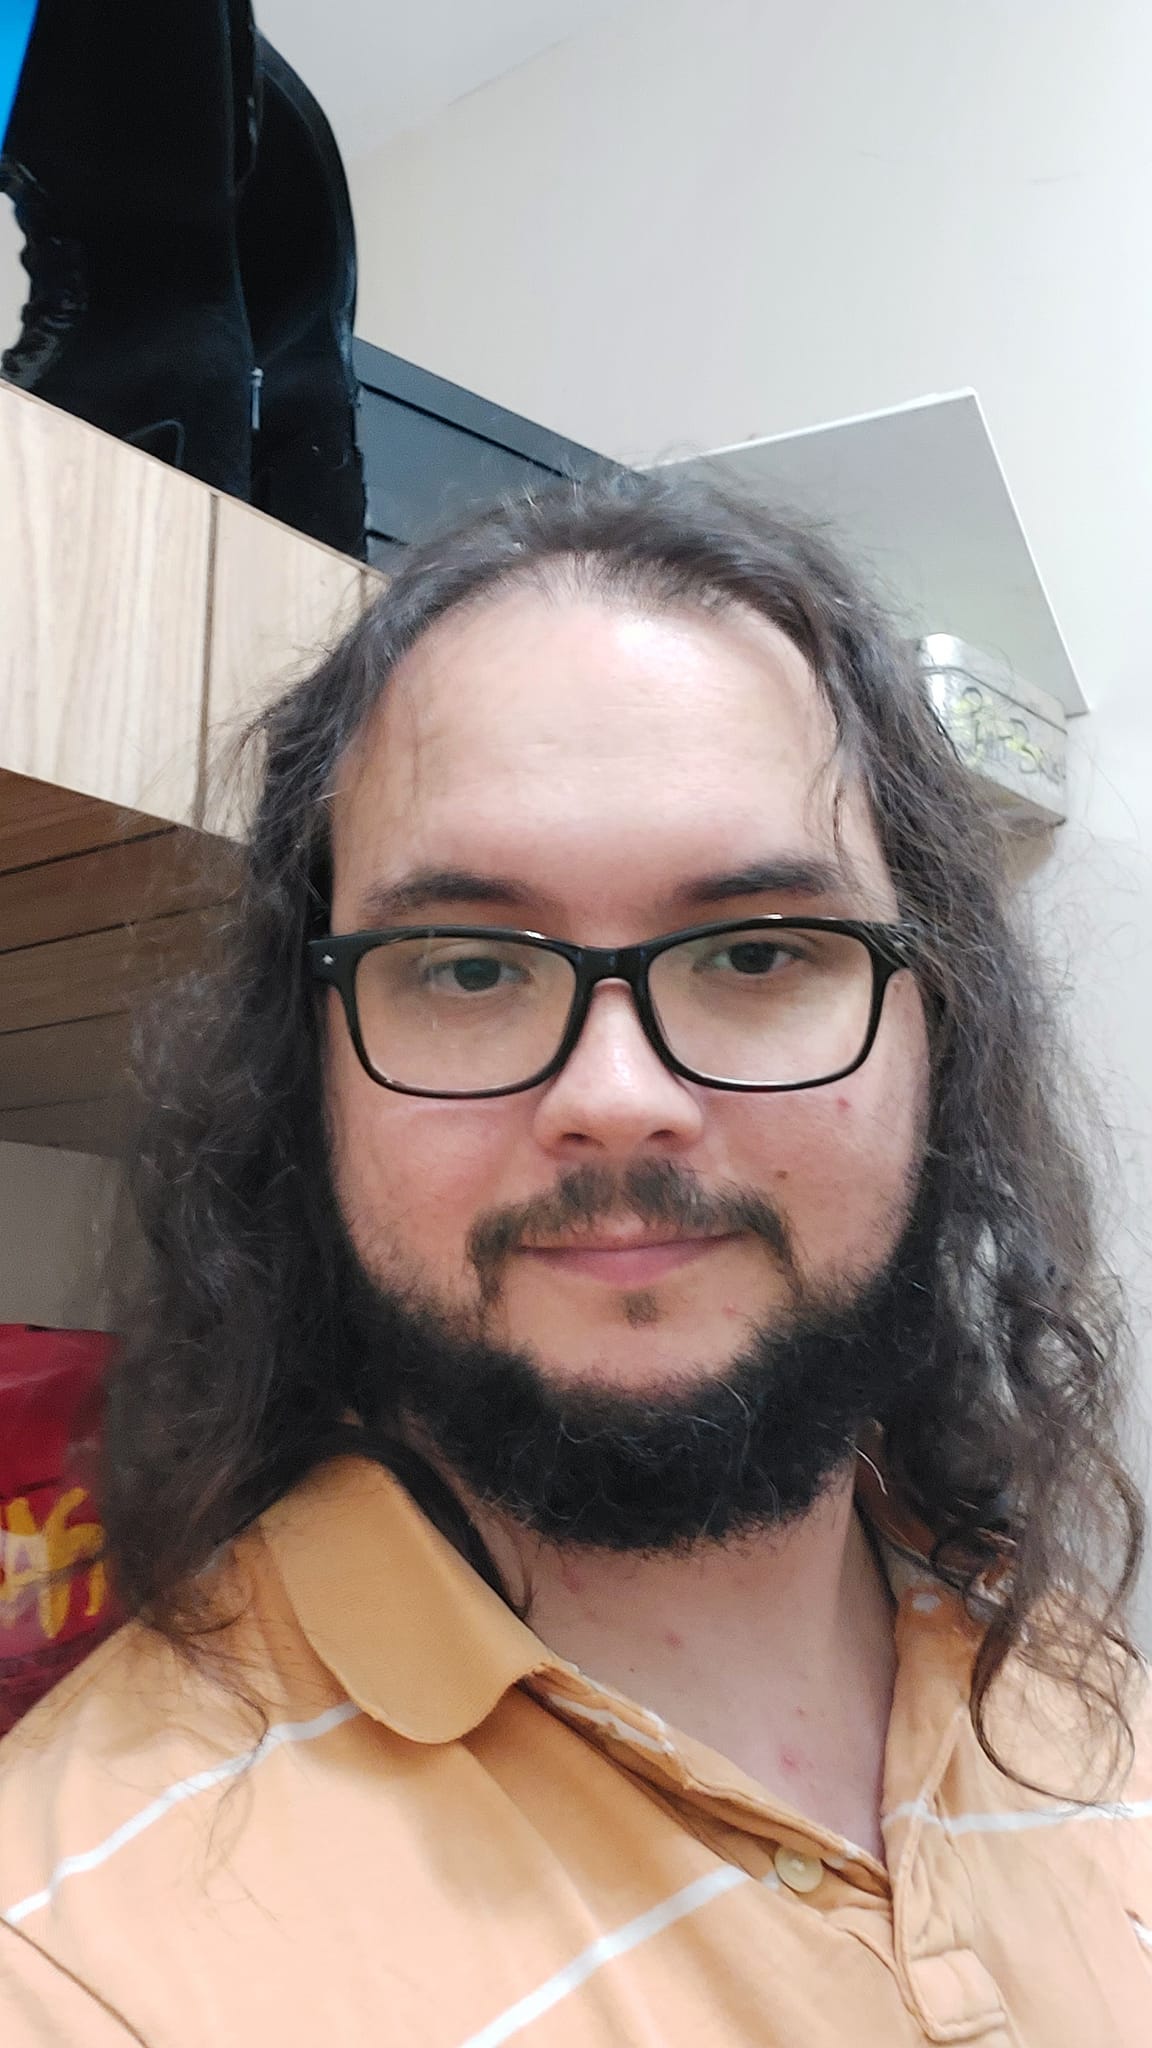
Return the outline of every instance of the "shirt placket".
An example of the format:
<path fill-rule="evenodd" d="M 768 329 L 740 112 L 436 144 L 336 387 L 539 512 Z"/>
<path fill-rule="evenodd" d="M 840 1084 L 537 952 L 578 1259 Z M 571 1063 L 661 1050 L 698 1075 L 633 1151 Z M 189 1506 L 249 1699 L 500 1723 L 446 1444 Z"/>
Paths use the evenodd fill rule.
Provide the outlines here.
<path fill-rule="evenodd" d="M 970 1653 L 965 1615 L 957 1596 L 925 1582 L 906 1588 L 897 1625 L 899 1675 L 889 1735 L 884 1828 L 892 1893 L 894 1965 L 904 2000 L 930 2043 L 983 2042 L 987 2048 L 1009 2048 L 1014 2038 L 997 1983 L 978 1953 L 978 1918 L 969 1875 L 948 1832 L 941 1799 L 941 1786 L 969 1720 Z"/>
<path fill-rule="evenodd" d="M 1008 2048 L 1011 2035 L 999 1989 L 975 1949 L 976 1918 L 969 1877 L 936 1811 L 937 1795 L 969 1710 L 961 1683 L 962 1637 L 944 1642 L 957 1621 L 950 1596 L 941 1597 L 939 1618 L 916 1613 L 908 1595 L 901 1621 L 901 1677 L 890 1736 L 890 1775 L 906 1796 L 891 1837 L 888 1869 L 853 1844 L 769 1799 L 757 1786 L 704 1746 L 678 1737 L 661 1718 L 566 1666 L 535 1691 L 551 1709 L 595 1741 L 613 1761 L 653 1785 L 683 1825 L 723 1860 L 743 1869 L 767 1889 L 786 1893 L 809 1910 L 843 1920 L 894 1973 L 903 2001 L 930 2043 L 982 2041 L 990 2048 Z M 904 1727 L 900 1697 L 916 1704 Z"/>
<path fill-rule="evenodd" d="M 772 1889 L 782 1889 L 798 1899 L 813 1900 L 823 1887 L 822 1906 L 828 1897 L 828 1880 L 835 1881 L 838 1896 L 847 1885 L 873 1902 L 887 1902 L 889 1887 L 883 1867 L 858 1846 L 776 1802 L 739 1771 L 703 1745 L 678 1736 L 661 1718 L 570 1668 L 531 1689 L 555 1713 L 595 1741 L 611 1761 L 648 1782 L 674 1817 L 716 1854 Z"/>

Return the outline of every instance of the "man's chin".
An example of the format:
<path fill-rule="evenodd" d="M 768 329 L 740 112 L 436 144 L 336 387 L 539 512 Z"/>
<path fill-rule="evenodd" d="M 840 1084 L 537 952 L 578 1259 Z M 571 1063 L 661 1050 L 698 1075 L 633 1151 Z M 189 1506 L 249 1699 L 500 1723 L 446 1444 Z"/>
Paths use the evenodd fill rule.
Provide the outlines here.
<path fill-rule="evenodd" d="M 898 1260 L 847 1299 L 839 1289 L 794 1307 L 755 1305 L 752 1287 L 689 1308 L 671 1289 L 581 1290 L 577 1300 L 527 1292 L 521 1276 L 470 1310 L 381 1289 L 361 1273 L 358 1294 L 361 1411 L 371 1424 L 402 1416 L 467 1492 L 547 1540 L 596 1548 L 654 1553 L 791 1522 L 812 1507 L 869 1422 L 884 1423 L 893 1403 L 932 1357 L 932 1291 L 913 1260 Z"/>
<path fill-rule="evenodd" d="M 634 1309 L 635 1323 L 621 1321 L 606 1340 L 603 1332 L 570 1333 L 558 1344 L 555 1329 L 544 1340 L 530 1330 L 486 1331 L 487 1336 L 529 1362 L 542 1392 L 561 1404 L 573 1396 L 601 1393 L 641 1401 L 687 1398 L 693 1386 L 707 1386 L 731 1370 L 742 1332 L 730 1324 L 724 1332 L 655 1327 L 644 1319 L 643 1304 Z"/>
<path fill-rule="evenodd" d="M 709 1379 L 728 1370 L 753 1337 L 785 1335 L 794 1318 L 783 1288 L 765 1288 L 762 1272 L 755 1288 L 745 1286 L 703 1291 L 677 1275 L 650 1285 L 621 1287 L 593 1283 L 550 1285 L 551 1276 L 532 1273 L 526 1279 L 517 1274 L 482 1313 L 478 1333 L 484 1342 L 532 1359 L 544 1380 L 552 1387 L 600 1385 L 647 1395 L 670 1391 L 697 1378 Z"/>

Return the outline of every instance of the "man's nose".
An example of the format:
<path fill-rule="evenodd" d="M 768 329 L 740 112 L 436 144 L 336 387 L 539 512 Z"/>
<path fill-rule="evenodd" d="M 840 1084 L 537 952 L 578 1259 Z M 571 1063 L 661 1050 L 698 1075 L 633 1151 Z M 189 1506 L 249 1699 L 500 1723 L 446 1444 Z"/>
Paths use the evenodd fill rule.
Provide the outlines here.
<path fill-rule="evenodd" d="M 669 1071 L 644 1032 L 631 992 L 622 984 L 606 982 L 595 990 L 579 1041 L 560 1073 L 545 1087 L 536 1112 L 536 1137 L 546 1150 L 573 1155 L 627 1158 L 644 1151 L 685 1150 L 698 1140 L 704 1125 L 698 1090 Z"/>

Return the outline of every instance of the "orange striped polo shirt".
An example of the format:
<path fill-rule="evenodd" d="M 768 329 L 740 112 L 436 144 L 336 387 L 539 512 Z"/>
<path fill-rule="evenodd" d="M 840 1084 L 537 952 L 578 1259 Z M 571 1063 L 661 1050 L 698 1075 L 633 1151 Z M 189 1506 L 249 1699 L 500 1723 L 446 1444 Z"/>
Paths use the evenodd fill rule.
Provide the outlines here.
<path fill-rule="evenodd" d="M 994 2048 L 1148 2048 L 1152 2040 L 1152 1768 L 1145 1734 L 1129 1782 L 1104 1804 L 1070 1805 L 1020 1789 L 986 1759 L 971 1730 L 966 1699 L 976 1632 L 951 1592 L 893 1549 L 898 1670 L 886 1765 L 884 1863 L 783 1804 L 721 1757 L 551 1654 L 435 1531 L 392 1477 L 350 1458 L 318 1470 L 238 1544 L 234 1564 L 248 1590 L 243 1610 L 200 1669 L 136 1624 L 106 1643 L 0 1745 L 0 2041 L 4 2048 L 382 2048 L 897 2048 L 972 2041 Z M 1020 1734 L 1033 1770 L 1066 1783 L 1083 1764 L 1061 1732 L 1060 1701 L 1038 1710 L 1034 1684 L 1015 1674 L 1001 1694 L 999 1728 Z"/>

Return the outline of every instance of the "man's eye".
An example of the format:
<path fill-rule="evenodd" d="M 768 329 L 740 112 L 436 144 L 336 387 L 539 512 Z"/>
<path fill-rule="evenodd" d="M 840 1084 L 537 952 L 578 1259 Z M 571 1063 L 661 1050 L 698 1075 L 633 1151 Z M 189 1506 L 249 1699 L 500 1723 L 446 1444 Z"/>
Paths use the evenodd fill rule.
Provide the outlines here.
<path fill-rule="evenodd" d="M 716 951 L 705 962 L 706 967 L 749 977 L 769 975 L 795 957 L 775 942 L 748 940 L 736 942 Z"/>
<path fill-rule="evenodd" d="M 525 978 L 523 969 L 494 956 L 478 954 L 427 963 L 422 976 L 425 985 L 440 993 L 455 994 L 477 994 L 489 992 L 498 988 L 518 985 Z"/>

